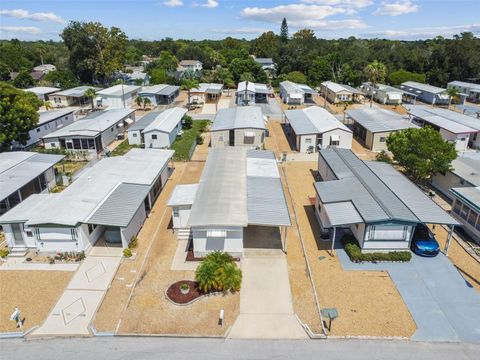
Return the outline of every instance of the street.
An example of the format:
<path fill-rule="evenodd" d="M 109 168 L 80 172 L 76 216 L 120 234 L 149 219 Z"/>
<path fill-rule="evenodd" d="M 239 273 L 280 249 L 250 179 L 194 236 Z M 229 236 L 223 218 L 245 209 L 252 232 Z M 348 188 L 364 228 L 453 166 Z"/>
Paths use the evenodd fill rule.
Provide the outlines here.
<path fill-rule="evenodd" d="M 2 358 L 11 360 L 22 359 L 50 360 L 66 357 L 70 360 L 100 358 L 105 360 L 120 359 L 194 359 L 198 360 L 231 359 L 345 359 L 353 360 L 362 359 L 414 359 L 431 360 L 453 359 L 457 360 L 468 359 L 477 359 L 480 351 L 480 346 L 466 343 L 426 343 L 405 341 L 371 340 L 297 340 L 288 341 L 201 339 L 183 338 L 133 337 L 100 338 L 68 338 L 17 340 L 1 340 Z"/>

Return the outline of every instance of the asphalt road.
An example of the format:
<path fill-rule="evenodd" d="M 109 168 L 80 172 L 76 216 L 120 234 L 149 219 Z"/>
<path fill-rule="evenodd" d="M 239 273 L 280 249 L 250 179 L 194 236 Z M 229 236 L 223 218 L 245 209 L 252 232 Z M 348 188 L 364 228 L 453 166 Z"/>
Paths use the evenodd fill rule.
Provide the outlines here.
<path fill-rule="evenodd" d="M 405 341 L 347 340 L 333 340 L 263 341 L 257 340 L 249 341 L 212 339 L 116 337 L 117 338 L 68 338 L 17 340 L 0 340 L 2 358 L 11 360 L 22 359 L 48 360 L 65 358 L 70 360 L 85 359 L 92 360 L 133 359 L 137 360 L 152 359 L 173 359 L 177 360 L 190 359 L 201 360 L 230 359 L 323 359 L 353 360 L 362 359 L 384 359 L 388 360 L 405 359 L 437 360 L 450 359 L 460 360 L 467 359 L 477 359 L 480 352 L 480 346 L 462 343 L 426 343 Z"/>

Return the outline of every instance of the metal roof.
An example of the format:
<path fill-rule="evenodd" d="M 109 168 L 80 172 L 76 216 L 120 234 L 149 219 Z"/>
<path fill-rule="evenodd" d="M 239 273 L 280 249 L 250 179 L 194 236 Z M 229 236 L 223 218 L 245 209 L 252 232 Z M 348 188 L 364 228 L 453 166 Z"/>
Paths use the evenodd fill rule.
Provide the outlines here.
<path fill-rule="evenodd" d="M 32 92 L 38 95 L 45 95 L 53 93 L 58 91 L 61 89 L 54 87 L 33 87 L 31 88 L 23 89 L 23 90 L 28 92 Z"/>
<path fill-rule="evenodd" d="M 73 88 L 54 93 L 53 96 L 59 96 L 72 97 L 77 98 L 85 96 L 85 92 L 90 89 L 97 91 L 102 89 L 96 87 L 90 86 L 79 86 Z"/>
<path fill-rule="evenodd" d="M 90 216 L 86 221 L 87 223 L 92 224 L 110 226 L 127 227 L 140 206 L 143 206 L 144 201 L 150 190 L 150 186 L 137 184 L 121 183 L 111 192 L 101 204 Z"/>
<path fill-rule="evenodd" d="M 223 84 L 215 83 L 200 83 L 198 87 L 190 90 L 191 94 L 200 93 L 214 94 L 218 94 L 222 92 L 224 86 Z"/>
<path fill-rule="evenodd" d="M 60 161 L 66 156 L 62 155 L 56 155 L 31 152 L 22 152 L 4 152 L 0 153 L 0 200 L 4 199 L 28 183 Z"/>
<path fill-rule="evenodd" d="M 268 88 L 266 84 L 256 83 L 252 82 L 248 82 L 248 86 L 246 81 L 241 81 L 243 82 L 238 83 L 237 90 L 237 92 L 244 92 L 247 87 L 247 91 L 249 91 L 254 93 L 258 93 L 269 94 L 273 92 Z"/>
<path fill-rule="evenodd" d="M 172 150 L 148 149 L 135 149 L 131 150 L 123 156 L 105 158 L 99 161 L 92 167 L 85 170 L 73 183 L 60 193 L 46 196 L 38 199 L 42 203 L 37 205 L 37 211 L 29 216 L 26 222 L 27 225 L 56 224 L 68 226 L 75 226 L 81 223 L 86 223 L 88 219 L 121 183 L 145 185 L 151 188 L 167 165 L 174 153 Z M 25 220 L 25 215 L 16 207 L 7 212 L 10 221 Z M 120 204 L 118 211 L 122 213 L 133 210 L 123 209 L 132 205 Z M 4 222 L 4 218 L 0 216 L 0 222 Z"/>
<path fill-rule="evenodd" d="M 480 84 L 471 83 L 467 82 L 459 81 L 452 81 L 448 83 L 447 86 L 454 86 L 466 88 L 468 90 L 473 90 L 480 91 Z"/>
<path fill-rule="evenodd" d="M 173 94 L 180 89 L 179 86 L 170 85 L 164 84 L 157 84 L 159 85 L 146 86 L 142 87 L 142 88 L 139 92 L 139 96 L 141 96 L 145 94 L 150 94 L 164 96 L 169 96 Z"/>
<path fill-rule="evenodd" d="M 256 129 L 266 129 L 261 107 L 257 106 L 244 106 L 240 107 L 221 109 L 217 112 L 212 125 L 210 131 L 214 131 L 236 129 L 246 128 L 247 129 L 251 128 Z"/>
<path fill-rule="evenodd" d="M 346 114 L 356 122 L 363 126 L 366 129 L 373 133 L 382 132 L 388 132 L 401 130 L 409 128 L 418 128 L 418 126 L 410 122 L 408 118 L 390 110 L 382 109 L 354 109 L 352 110 L 347 110 Z"/>
<path fill-rule="evenodd" d="M 112 109 L 90 113 L 89 115 L 53 132 L 42 137 L 43 138 L 54 138 L 70 136 L 85 136 L 90 137 L 95 136 L 120 122 L 121 120 L 135 112 L 135 109 L 126 109 L 120 108 L 118 109 Z"/>
<path fill-rule="evenodd" d="M 248 225 L 281 226 L 291 226 L 290 218 L 280 177 L 274 154 L 270 151 L 252 151 L 242 147 L 229 147 L 227 148 L 215 148 L 210 150 L 188 221 L 188 226 L 237 226 L 244 227 Z"/>
<path fill-rule="evenodd" d="M 480 210 L 480 187 L 462 187 L 460 188 L 454 188 L 450 189 L 450 192 L 460 199 L 469 203 L 468 205 L 470 205 L 476 208 L 475 210 L 478 211 Z"/>
<path fill-rule="evenodd" d="M 170 198 L 166 206 L 168 206 L 192 205 L 194 201 L 198 188 L 198 184 L 182 184 L 180 185 L 176 185 Z"/>
<path fill-rule="evenodd" d="M 364 221 L 356 209 L 352 202 L 348 201 L 347 202 L 329 203 L 323 205 L 326 212 L 327 217 L 329 224 L 327 224 L 327 227 L 336 226 L 345 226 L 345 225 L 361 223 Z"/>
<path fill-rule="evenodd" d="M 38 112 L 39 116 L 39 120 L 37 126 L 50 122 L 54 120 L 72 113 L 76 110 L 73 109 L 61 109 L 57 110 L 45 111 L 40 111 Z"/>
<path fill-rule="evenodd" d="M 348 132 L 352 131 L 349 129 L 336 118 L 326 110 L 317 106 L 311 106 L 306 108 L 297 110 L 288 110 L 284 111 L 286 117 L 288 121 L 297 135 L 313 134 L 324 133 L 336 129 L 340 129 Z"/>
<path fill-rule="evenodd" d="M 417 90 L 421 90 L 419 91 L 430 93 L 437 94 L 446 92 L 446 89 L 426 84 L 412 81 L 409 81 L 402 83 L 400 87 L 403 89 L 403 87 L 406 87 L 408 91 Z"/>
<path fill-rule="evenodd" d="M 453 173 L 468 182 L 474 186 L 480 186 L 480 152 L 462 152 L 464 153 L 459 153 L 456 159 L 452 161 L 452 173 Z"/>
<path fill-rule="evenodd" d="M 317 193 L 323 203 L 351 202 L 365 223 L 374 222 L 395 221 L 415 223 L 419 222 L 449 224 L 456 224 L 458 223 L 430 199 L 417 187 L 390 165 L 382 162 L 373 162 L 361 161 L 348 149 L 325 149 L 320 151 L 320 154 L 336 176 L 338 180 L 320 182 L 314 183 Z M 331 215 L 340 217 L 341 214 Z"/>
<path fill-rule="evenodd" d="M 474 118 L 460 113 L 445 109 L 439 108 L 434 108 L 424 105 L 408 105 L 407 110 L 409 114 L 426 122 L 449 131 L 456 134 L 463 133 L 471 133 L 480 131 L 480 122 Z"/>
<path fill-rule="evenodd" d="M 96 92 L 97 95 L 104 96 L 114 96 L 116 97 L 129 94 L 130 93 L 137 91 L 142 88 L 140 87 L 142 86 L 127 85 L 123 84 L 119 84 Z"/>
<path fill-rule="evenodd" d="M 198 60 L 181 60 L 179 64 L 182 66 L 194 65 L 201 64 L 203 64 Z"/>
<path fill-rule="evenodd" d="M 147 126 L 153 122 L 162 111 L 154 111 L 148 113 L 139 119 L 135 121 L 135 123 L 130 126 L 127 131 L 133 131 L 138 130 L 143 131 Z"/>
<path fill-rule="evenodd" d="M 143 131 L 144 133 L 154 131 L 158 131 L 162 132 L 169 133 L 181 123 L 183 117 L 186 113 L 188 109 L 177 107 L 176 107 L 165 110 L 157 115 L 154 121 L 149 124 Z"/>
<path fill-rule="evenodd" d="M 254 58 L 255 62 L 266 65 L 274 64 L 273 59 L 271 58 Z"/>

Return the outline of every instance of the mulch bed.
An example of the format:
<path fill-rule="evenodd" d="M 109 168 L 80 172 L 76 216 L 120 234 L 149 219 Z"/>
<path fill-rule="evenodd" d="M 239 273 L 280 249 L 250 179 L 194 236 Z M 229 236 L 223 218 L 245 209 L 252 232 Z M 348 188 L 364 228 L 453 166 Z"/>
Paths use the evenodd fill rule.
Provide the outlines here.
<path fill-rule="evenodd" d="M 168 288 L 166 294 L 168 298 L 172 301 L 177 304 L 186 304 L 191 302 L 197 298 L 206 294 L 202 292 L 198 287 L 198 283 L 194 281 L 183 280 L 174 283 Z M 187 294 L 183 294 L 180 289 L 181 284 L 187 284 L 191 287 Z"/>

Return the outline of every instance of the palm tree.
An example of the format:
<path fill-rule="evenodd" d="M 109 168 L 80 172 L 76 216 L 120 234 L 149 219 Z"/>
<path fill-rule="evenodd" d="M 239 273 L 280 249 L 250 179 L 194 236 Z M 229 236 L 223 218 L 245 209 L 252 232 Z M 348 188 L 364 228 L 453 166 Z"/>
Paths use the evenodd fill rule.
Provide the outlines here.
<path fill-rule="evenodd" d="M 141 106 L 143 102 L 143 98 L 139 96 L 138 95 L 135 99 L 135 101 L 138 107 L 142 107 Z"/>
<path fill-rule="evenodd" d="M 447 93 L 449 97 L 448 109 L 449 108 L 450 108 L 451 103 L 453 98 L 458 96 L 459 94 L 458 90 L 456 88 L 450 87 L 451 88 L 447 88 Z"/>
<path fill-rule="evenodd" d="M 217 281 L 219 285 L 219 289 L 225 292 L 230 290 L 235 291 L 239 291 L 241 286 L 242 278 L 242 274 L 241 270 L 237 267 L 235 263 L 231 262 L 217 269 L 216 273 Z"/>
<path fill-rule="evenodd" d="M 150 99 L 145 97 L 144 99 L 143 97 L 143 108 L 144 110 L 146 106 L 150 104 L 151 104 L 151 100 Z"/>
<path fill-rule="evenodd" d="M 85 97 L 90 99 L 92 111 L 94 110 L 94 99 L 96 95 L 96 93 L 95 89 L 91 88 L 90 88 L 86 90 L 84 94 Z"/>
<path fill-rule="evenodd" d="M 386 66 L 382 63 L 376 60 L 365 67 L 364 72 L 369 81 L 372 88 L 371 92 L 371 96 L 370 107 L 371 108 L 373 104 L 373 98 L 375 90 L 377 84 L 383 82 L 385 79 L 387 71 Z"/>
<path fill-rule="evenodd" d="M 44 104 L 45 108 L 47 111 L 52 109 L 52 103 L 49 101 L 45 101 Z"/>
<path fill-rule="evenodd" d="M 218 289 L 217 276 L 216 277 L 217 266 L 215 262 L 204 259 L 198 267 L 195 273 L 195 278 L 199 285 L 199 288 L 202 292 L 207 293 L 213 290 Z"/>
<path fill-rule="evenodd" d="M 182 89 L 187 90 L 188 92 L 188 104 L 190 104 L 190 95 L 191 89 L 197 88 L 199 85 L 199 84 L 198 80 L 191 78 L 187 78 L 182 81 Z"/>

